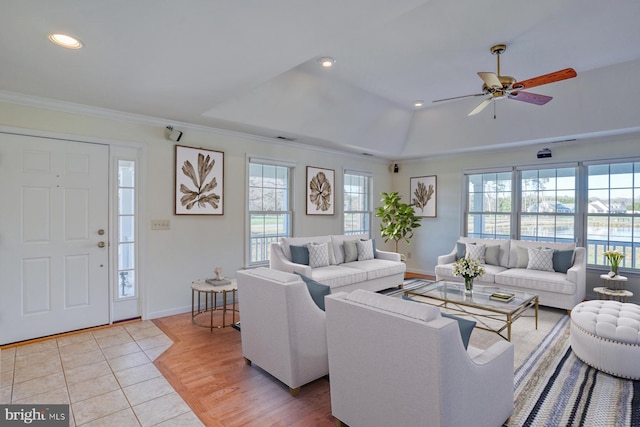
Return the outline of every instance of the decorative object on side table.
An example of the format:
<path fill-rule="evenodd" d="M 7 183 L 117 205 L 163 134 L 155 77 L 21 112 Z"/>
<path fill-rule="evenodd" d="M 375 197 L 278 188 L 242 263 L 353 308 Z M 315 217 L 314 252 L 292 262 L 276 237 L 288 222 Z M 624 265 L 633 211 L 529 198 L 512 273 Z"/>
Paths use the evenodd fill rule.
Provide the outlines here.
<path fill-rule="evenodd" d="M 453 265 L 453 272 L 454 276 L 462 276 L 464 279 L 465 289 L 465 293 L 471 294 L 473 289 L 473 282 L 475 278 L 484 274 L 485 270 L 479 261 L 468 257 L 464 257 L 458 259 Z"/>
<path fill-rule="evenodd" d="M 618 274 L 618 270 L 620 263 L 625 256 L 623 253 L 617 250 L 610 250 L 604 252 L 604 254 L 609 263 L 611 271 L 609 273 L 609 277 L 614 277 Z"/>
<path fill-rule="evenodd" d="M 206 283 L 216 286 L 228 285 L 232 282 L 230 280 L 226 279 L 222 276 L 222 268 L 217 266 L 214 270 L 215 276 L 215 278 L 210 279 L 206 279 Z"/>

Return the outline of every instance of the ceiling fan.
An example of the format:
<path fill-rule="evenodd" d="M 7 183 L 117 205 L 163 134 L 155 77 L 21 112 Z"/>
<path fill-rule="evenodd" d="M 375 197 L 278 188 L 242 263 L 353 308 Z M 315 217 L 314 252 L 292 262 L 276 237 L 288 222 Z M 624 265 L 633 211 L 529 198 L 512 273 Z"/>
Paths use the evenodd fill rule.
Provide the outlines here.
<path fill-rule="evenodd" d="M 521 91 L 522 90 L 555 82 L 576 77 L 577 73 L 573 68 L 569 68 L 521 81 L 517 81 L 514 77 L 508 76 L 502 76 L 500 73 L 500 55 L 506 51 L 506 44 L 501 44 L 490 47 L 491 54 L 497 55 L 497 73 L 489 72 L 477 72 L 484 83 L 482 87 L 482 93 L 435 100 L 434 102 L 446 101 L 470 97 L 487 96 L 487 98 L 469 113 L 468 117 L 477 114 L 487 107 L 491 103 L 498 100 L 508 98 L 538 105 L 543 105 L 550 101 L 553 97 Z"/>

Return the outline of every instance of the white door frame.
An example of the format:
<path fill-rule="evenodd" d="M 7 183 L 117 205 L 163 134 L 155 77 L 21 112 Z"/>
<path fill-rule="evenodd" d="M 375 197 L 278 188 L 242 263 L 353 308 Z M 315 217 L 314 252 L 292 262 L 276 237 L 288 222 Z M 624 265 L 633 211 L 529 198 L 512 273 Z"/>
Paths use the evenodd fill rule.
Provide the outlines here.
<path fill-rule="evenodd" d="M 0 125 L 0 133 L 67 141 L 102 144 L 110 146 L 109 171 L 117 170 L 117 161 L 122 158 L 122 152 L 131 153 L 131 150 L 136 150 L 137 156 L 137 167 L 136 172 L 138 177 L 136 192 L 138 196 L 137 205 L 137 219 L 136 228 L 139 241 L 137 251 L 137 271 L 138 303 L 140 315 L 143 319 L 147 318 L 145 275 L 145 258 L 147 237 L 146 220 L 146 198 L 142 196 L 146 194 L 146 161 L 147 155 L 146 144 L 127 141 L 119 141 L 95 137 L 29 129 L 18 128 Z M 110 229 L 109 238 L 110 243 L 108 247 L 110 264 L 108 277 L 109 281 L 109 324 L 114 322 L 114 299 L 117 291 L 113 287 L 117 285 L 117 245 L 111 244 L 117 230 L 117 220 L 114 216 L 114 209 L 109 209 L 109 225 Z M 117 202 L 117 176 L 110 172 L 109 185 L 109 205 L 114 206 Z"/>

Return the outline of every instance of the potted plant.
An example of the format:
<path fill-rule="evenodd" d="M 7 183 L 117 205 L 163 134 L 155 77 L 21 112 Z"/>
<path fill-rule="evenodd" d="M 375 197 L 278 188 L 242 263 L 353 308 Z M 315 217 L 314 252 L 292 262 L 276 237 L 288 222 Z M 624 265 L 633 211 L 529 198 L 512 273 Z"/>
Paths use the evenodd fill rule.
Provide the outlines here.
<path fill-rule="evenodd" d="M 415 216 L 413 205 L 401 202 L 401 196 L 396 192 L 387 193 L 382 191 L 382 198 L 383 206 L 376 208 L 376 217 L 381 219 L 380 229 L 381 233 L 381 237 L 385 238 L 385 243 L 390 239 L 395 240 L 395 250 L 398 254 L 398 242 L 403 239 L 410 245 L 410 240 L 413 236 L 413 229 L 420 227 L 420 217 Z"/>

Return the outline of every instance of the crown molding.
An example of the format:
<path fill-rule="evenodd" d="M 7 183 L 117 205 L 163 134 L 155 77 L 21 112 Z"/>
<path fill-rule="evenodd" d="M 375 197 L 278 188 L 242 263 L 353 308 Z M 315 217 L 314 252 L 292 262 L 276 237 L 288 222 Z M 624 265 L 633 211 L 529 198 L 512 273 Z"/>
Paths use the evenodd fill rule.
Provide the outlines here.
<path fill-rule="evenodd" d="M 125 112 L 81 104 L 0 90 L 0 102 L 15 104 L 30 107 L 96 118 L 130 123 L 149 126 L 158 126 L 164 128 L 169 124 L 175 127 L 179 127 L 182 131 L 189 130 L 204 133 L 278 145 L 289 148 L 293 145 L 299 149 L 341 156 L 347 156 L 360 159 L 365 157 L 371 161 L 385 164 L 388 160 L 356 153 L 283 141 L 273 138 L 241 132 L 183 122 L 157 117 Z"/>

